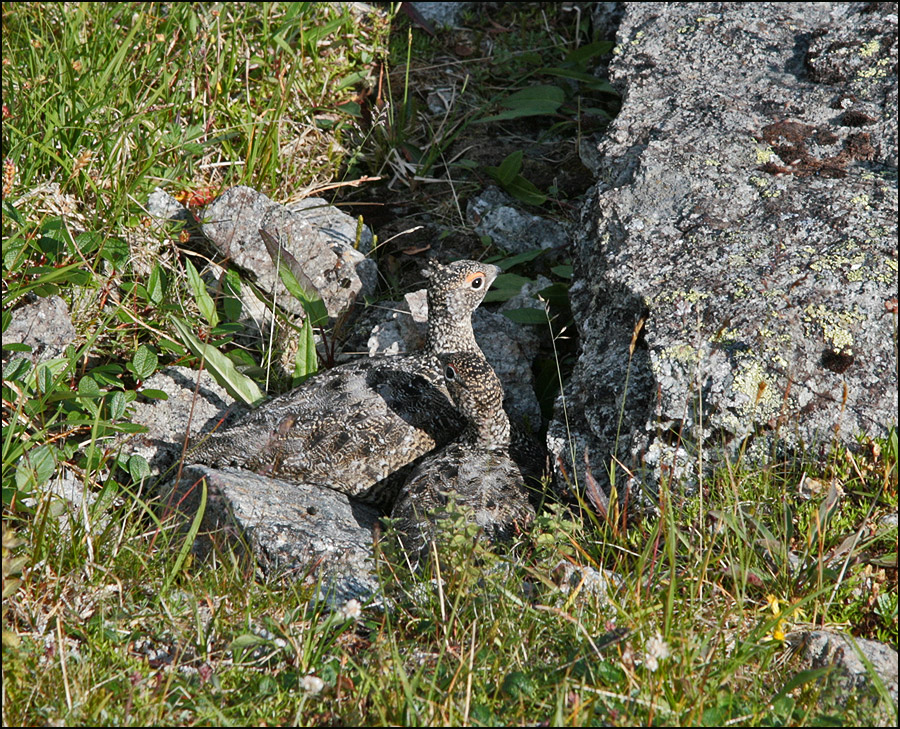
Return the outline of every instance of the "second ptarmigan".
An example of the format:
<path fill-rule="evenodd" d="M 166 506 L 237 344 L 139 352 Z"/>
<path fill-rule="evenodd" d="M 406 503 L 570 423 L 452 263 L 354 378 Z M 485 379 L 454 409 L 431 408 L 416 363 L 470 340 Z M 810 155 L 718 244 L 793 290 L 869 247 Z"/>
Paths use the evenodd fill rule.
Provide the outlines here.
<path fill-rule="evenodd" d="M 498 378 L 486 360 L 479 353 L 463 352 L 441 356 L 447 386 L 459 410 L 468 422 L 465 430 L 452 444 L 425 457 L 417 464 L 399 493 L 391 515 L 404 547 L 412 557 L 417 558 L 437 533 L 440 520 L 447 516 L 443 510 L 451 503 L 470 511 L 471 517 L 490 541 L 506 540 L 531 523 L 535 514 L 525 487 L 525 477 L 510 455 L 511 435 L 510 422 L 503 408 L 503 390 Z"/>

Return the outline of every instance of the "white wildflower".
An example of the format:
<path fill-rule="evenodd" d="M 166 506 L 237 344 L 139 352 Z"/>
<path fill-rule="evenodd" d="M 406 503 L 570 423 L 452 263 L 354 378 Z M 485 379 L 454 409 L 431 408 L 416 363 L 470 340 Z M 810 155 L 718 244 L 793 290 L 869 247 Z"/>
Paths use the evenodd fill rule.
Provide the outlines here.
<path fill-rule="evenodd" d="M 342 618 L 346 620 L 357 620 L 361 615 L 362 610 L 360 602 L 355 599 L 350 599 L 340 608 L 339 612 Z"/>
<path fill-rule="evenodd" d="M 315 695 L 321 692 L 325 684 L 321 678 L 313 675 L 306 675 L 300 682 L 301 689 L 309 695 Z"/>
<path fill-rule="evenodd" d="M 663 639 L 661 634 L 657 632 L 656 636 L 649 639 L 645 645 L 644 665 L 653 673 L 658 669 L 660 661 L 664 660 L 670 656 L 670 650 L 668 645 Z"/>

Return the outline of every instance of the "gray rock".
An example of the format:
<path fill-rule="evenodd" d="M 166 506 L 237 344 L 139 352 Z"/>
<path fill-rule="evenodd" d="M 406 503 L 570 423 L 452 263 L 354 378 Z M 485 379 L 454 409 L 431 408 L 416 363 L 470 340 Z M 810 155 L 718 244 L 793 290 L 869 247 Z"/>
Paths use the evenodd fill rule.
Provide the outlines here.
<path fill-rule="evenodd" d="M 279 305 L 296 314 L 302 313 L 302 307 L 283 286 L 259 231 L 266 230 L 298 263 L 304 276 L 321 296 L 330 317 L 337 317 L 350 309 L 359 297 L 373 293 L 376 277 L 373 262 L 346 243 L 347 235 L 333 224 L 339 212 L 324 213 L 316 207 L 295 212 L 272 201 L 264 195 L 248 187 L 240 186 L 230 189 L 205 208 L 201 215 L 203 233 L 223 255 L 254 276 L 257 284 L 266 292 L 274 294 Z M 354 242 L 356 224 L 353 220 Z"/>
<path fill-rule="evenodd" d="M 178 222 L 192 225 L 196 223 L 192 213 L 174 197 L 160 188 L 155 188 L 148 198 L 147 213 L 159 223 Z"/>
<path fill-rule="evenodd" d="M 236 546 L 246 543 L 263 569 L 279 573 L 292 573 L 292 577 L 320 586 L 321 594 L 334 605 L 341 605 L 349 599 L 365 600 L 376 592 L 377 581 L 373 573 L 372 551 L 373 529 L 379 517 L 378 512 L 369 506 L 353 502 L 337 491 L 295 482 L 287 482 L 236 469 L 218 470 L 196 465 L 185 466 L 178 481 L 167 485 L 165 501 L 183 513 L 184 524 L 190 524 L 199 507 L 202 479 L 206 480 L 208 491 L 206 508 L 202 517 L 201 532 L 206 535 L 194 545 L 202 555 L 211 545 L 213 540 L 225 536 Z"/>
<path fill-rule="evenodd" d="M 460 18 L 462 12 L 474 3 L 468 2 L 413 2 L 410 3 L 421 16 L 425 20 L 437 26 L 455 26 Z"/>
<path fill-rule="evenodd" d="M 28 357 L 35 363 L 59 357 L 64 354 L 66 347 L 75 341 L 77 335 L 70 316 L 68 306 L 59 296 L 39 297 L 30 294 L 25 297 L 26 303 L 11 311 L 11 324 L 3 334 L 4 343 L 23 343 L 33 347 Z"/>
<path fill-rule="evenodd" d="M 582 351 L 564 397 L 577 473 L 583 483 L 586 451 L 594 478 L 603 483 L 612 453 L 652 488 L 663 474 L 692 480 L 701 448 L 705 465 L 714 465 L 746 446 L 745 458 L 768 454 L 772 448 L 824 448 L 835 438 L 854 446 L 857 433 L 883 434 L 896 417 L 897 381 L 896 342 L 897 148 L 896 17 L 877 6 L 831 3 L 734 5 L 629 3 L 619 29 L 611 80 L 624 90 L 624 106 L 593 156 L 599 179 L 588 199 L 576 239 L 575 280 L 570 293 Z M 561 471 L 573 473 L 562 401 L 547 438 Z M 834 63 L 828 55 L 850 45 Z"/>
<path fill-rule="evenodd" d="M 311 197 L 288 203 L 285 207 L 294 212 L 300 214 L 321 233 L 327 236 L 333 241 L 366 254 L 371 251 L 374 241 L 374 237 L 367 225 L 360 225 L 358 220 L 348 215 L 322 198 Z M 369 262 L 374 266 L 374 260 Z"/>
<path fill-rule="evenodd" d="M 836 682 L 835 688 L 842 704 L 852 695 L 877 702 L 878 694 L 871 675 L 860 655 L 871 665 L 874 672 L 883 684 L 894 706 L 883 706 L 885 717 L 896 716 L 898 697 L 898 653 L 894 648 L 876 641 L 860 638 L 854 638 L 826 631 L 793 631 L 786 636 L 786 641 L 797 653 L 804 669 L 834 666 L 835 670 L 829 677 Z"/>
<path fill-rule="evenodd" d="M 562 249 L 568 245 L 569 237 L 564 227 L 558 222 L 518 210 L 512 199 L 495 187 L 490 187 L 478 196 L 469 200 L 466 213 L 468 222 L 473 225 L 476 233 L 489 236 L 495 245 L 512 254 L 516 254 L 535 249 Z"/>
<path fill-rule="evenodd" d="M 566 560 L 560 560 L 550 572 L 550 578 L 557 586 L 562 595 L 568 600 L 571 594 L 575 593 L 583 599 L 590 598 L 606 603 L 610 591 L 620 588 L 624 581 L 619 574 L 610 570 L 593 568 L 589 566 L 573 564 Z"/>

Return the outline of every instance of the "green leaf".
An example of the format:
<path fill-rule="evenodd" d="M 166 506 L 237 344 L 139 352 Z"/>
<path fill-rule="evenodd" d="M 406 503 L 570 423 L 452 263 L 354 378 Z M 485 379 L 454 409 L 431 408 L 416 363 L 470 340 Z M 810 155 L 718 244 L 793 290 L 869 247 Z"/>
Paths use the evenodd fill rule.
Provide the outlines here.
<path fill-rule="evenodd" d="M 125 412 L 127 404 L 124 394 L 120 391 L 116 391 L 108 398 L 109 418 L 112 420 L 116 420 L 121 419 Z"/>
<path fill-rule="evenodd" d="M 113 237 L 106 240 L 99 251 L 98 256 L 116 266 L 128 259 L 130 252 L 129 244 L 122 239 Z"/>
<path fill-rule="evenodd" d="M 302 305 L 304 310 L 311 319 L 313 326 L 322 326 L 327 323 L 328 317 L 327 310 L 312 281 L 307 277 L 299 263 L 273 236 L 261 228 L 259 232 L 263 240 L 269 254 L 274 263 L 284 286 Z"/>
<path fill-rule="evenodd" d="M 223 309 L 227 318 L 233 322 L 237 322 L 240 318 L 242 311 L 242 303 L 240 298 L 241 288 L 241 281 L 237 269 L 230 268 L 226 271 L 225 278 L 223 305 Z"/>
<path fill-rule="evenodd" d="M 189 283 L 194 294 L 195 300 L 201 313 L 210 325 L 214 327 L 218 325 L 218 317 L 213 300 L 208 293 L 204 282 L 190 260 L 186 260 L 185 265 Z"/>
<path fill-rule="evenodd" d="M 156 354 L 149 346 L 143 344 L 139 346 L 132 359 L 133 370 L 136 376 L 140 380 L 145 380 L 151 376 L 155 372 L 158 362 L 158 358 Z"/>
<path fill-rule="evenodd" d="M 86 375 L 79 380 L 77 392 L 80 397 L 93 398 L 95 399 L 100 397 L 102 393 L 98 384 L 91 376 Z"/>
<path fill-rule="evenodd" d="M 16 381 L 21 381 L 30 371 L 32 367 L 32 363 L 29 358 L 19 357 L 11 360 L 3 369 L 2 376 L 3 380 Z M 7 347 L 4 344 L 4 349 Z"/>
<path fill-rule="evenodd" d="M 521 175 L 517 175 L 509 184 L 504 185 L 505 191 L 526 204 L 537 206 L 541 205 L 547 200 L 547 196 L 543 193 L 532 183 Z"/>
<path fill-rule="evenodd" d="M 513 309 L 501 312 L 505 316 L 509 319 L 517 323 L 524 324 L 546 324 L 548 320 L 546 312 L 541 309 L 528 307 L 526 308 Z"/>
<path fill-rule="evenodd" d="M 151 303 L 158 306 L 163 302 L 167 283 L 166 276 L 161 266 L 157 264 L 154 267 L 147 281 L 146 287 L 147 297 Z"/>
<path fill-rule="evenodd" d="M 522 166 L 523 153 L 522 150 L 517 150 L 506 157 L 499 167 L 488 166 L 484 170 L 502 185 L 505 186 L 511 183 L 521 170 Z"/>
<path fill-rule="evenodd" d="M 560 87 L 549 85 L 538 85 L 517 91 L 497 103 L 505 110 L 495 115 L 476 120 L 478 122 L 486 122 L 549 114 L 555 113 L 565 100 L 565 93 Z"/>
<path fill-rule="evenodd" d="M 304 321 L 300 333 L 298 350 L 295 357 L 295 365 L 293 374 L 294 386 L 299 384 L 310 375 L 316 373 L 318 366 L 318 361 L 313 330 L 308 316 Z"/>
<path fill-rule="evenodd" d="M 151 474 L 151 470 L 147 461 L 143 456 L 136 454 L 129 457 L 128 462 L 128 470 L 132 480 L 138 483 Z"/>
<path fill-rule="evenodd" d="M 607 80 L 596 77 L 588 73 L 572 69 L 553 67 L 549 67 L 540 69 L 539 73 L 565 78 L 578 81 L 591 90 L 613 96 L 619 96 L 618 92 Z"/>
<path fill-rule="evenodd" d="M 505 301 L 519 294 L 523 285 L 531 281 L 531 279 L 515 274 L 504 273 L 498 276 L 484 298 L 484 302 L 501 301 Z"/>
<path fill-rule="evenodd" d="M 814 681 L 823 676 L 827 675 L 832 671 L 834 667 L 829 665 L 824 667 L 805 670 L 801 671 L 791 678 L 773 698 L 769 703 L 773 704 L 796 688 L 810 682 Z"/>
<path fill-rule="evenodd" d="M 16 485 L 19 490 L 30 490 L 30 487 L 39 487 L 46 483 L 56 470 L 56 462 L 53 447 L 43 444 L 29 451 L 19 461 L 16 468 Z"/>
<path fill-rule="evenodd" d="M 564 264 L 552 267 L 551 270 L 553 273 L 561 278 L 571 279 L 573 276 L 573 265 Z"/>
<path fill-rule="evenodd" d="M 168 394 L 164 391 L 156 389 L 149 388 L 147 389 L 141 389 L 140 394 L 147 398 L 163 400 L 163 401 L 168 400 Z"/>
<path fill-rule="evenodd" d="M 171 571 L 167 574 L 161 591 L 165 594 L 173 581 L 181 570 L 184 563 L 187 557 L 191 552 L 195 540 L 204 516 L 207 500 L 207 485 L 206 480 L 204 477 L 202 480 L 200 503 L 184 541 L 177 556 Z"/>
<path fill-rule="evenodd" d="M 192 334 L 187 325 L 172 316 L 172 324 L 186 346 L 192 351 L 194 355 L 201 358 L 210 372 L 219 384 L 226 388 L 231 396 L 249 405 L 253 405 L 263 400 L 265 396 L 253 380 L 239 373 L 230 359 L 210 345 L 203 343 Z"/>
<path fill-rule="evenodd" d="M 496 262 L 499 267 L 506 271 L 515 266 L 525 262 L 529 262 L 535 259 L 545 252 L 543 249 L 537 248 L 535 249 L 531 249 L 522 253 L 514 255 Z"/>

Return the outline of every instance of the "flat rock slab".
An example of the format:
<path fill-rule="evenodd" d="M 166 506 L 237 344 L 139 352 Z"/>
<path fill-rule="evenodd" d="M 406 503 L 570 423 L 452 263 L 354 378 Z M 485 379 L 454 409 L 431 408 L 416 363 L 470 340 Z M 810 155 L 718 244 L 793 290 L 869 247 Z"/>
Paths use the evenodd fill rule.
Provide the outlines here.
<path fill-rule="evenodd" d="M 336 605 L 351 599 L 363 600 L 373 595 L 377 587 L 372 556 L 373 530 L 379 518 L 379 512 L 369 506 L 351 501 L 341 493 L 316 486 L 273 479 L 237 469 L 214 469 L 198 465 L 184 466 L 179 480 L 164 489 L 166 503 L 183 514 L 186 525 L 191 522 L 199 507 L 203 480 L 207 485 L 207 503 L 201 526 L 202 539 L 196 543 L 201 553 L 211 547 L 210 541 L 230 534 L 232 545 L 243 543 L 250 547 L 259 565 L 266 570 L 292 574 L 294 578 L 321 585 L 320 592 Z"/>
<path fill-rule="evenodd" d="M 346 229 L 349 224 L 355 228 L 355 221 L 338 224 L 341 216 L 348 217 L 336 209 L 323 210 L 324 201 L 314 200 L 290 210 L 249 187 L 238 186 L 228 190 L 201 212 L 202 232 L 221 254 L 252 275 L 261 290 L 274 295 L 279 305 L 295 314 L 302 313 L 302 306 L 285 288 L 260 233 L 261 228 L 270 234 L 300 266 L 303 275 L 311 284 L 324 303 L 329 316 L 335 318 L 350 309 L 359 297 L 373 293 L 377 278 L 376 264 L 353 247 Z M 367 240 L 371 240 L 371 233 L 366 230 Z"/>
<path fill-rule="evenodd" d="M 852 446 L 858 434 L 882 435 L 896 419 L 897 387 L 897 24 L 896 5 L 757 3 L 736 5 L 629 3 L 618 31 L 610 78 L 624 93 L 623 109 L 589 159 L 599 178 L 583 210 L 582 229 L 576 237 L 575 280 L 570 295 L 583 350 L 547 439 L 562 472 L 584 476 L 585 461 L 602 484 L 613 453 L 651 489 L 664 475 L 694 483 L 699 452 L 710 466 L 743 450 L 746 458 L 767 455 L 775 448 L 824 450 L 834 439 Z"/>

